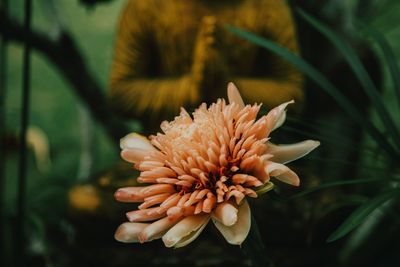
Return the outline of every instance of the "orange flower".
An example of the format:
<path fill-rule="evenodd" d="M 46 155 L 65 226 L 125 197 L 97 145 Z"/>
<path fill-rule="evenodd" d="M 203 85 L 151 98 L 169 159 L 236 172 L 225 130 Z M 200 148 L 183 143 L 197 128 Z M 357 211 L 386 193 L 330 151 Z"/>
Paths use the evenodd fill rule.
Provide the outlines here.
<path fill-rule="evenodd" d="M 208 108 L 204 103 L 194 112 L 192 117 L 182 108 L 181 113 L 171 122 L 164 121 L 161 125 L 162 132 L 148 139 L 135 133 L 131 133 L 121 140 L 122 158 L 132 163 L 141 173 L 137 181 L 151 185 L 140 187 L 128 187 L 119 189 L 115 194 L 117 201 L 141 203 L 139 209 L 127 213 L 128 222 L 122 224 L 115 233 L 115 238 L 122 242 L 147 242 L 161 237 L 166 247 L 182 247 L 196 239 L 210 219 L 230 244 L 240 245 L 245 239 L 250 229 L 251 222 L 250 209 L 245 197 L 257 197 L 258 193 L 265 192 L 272 189 L 270 176 L 297 187 L 300 181 L 297 175 L 284 164 L 305 155 L 318 146 L 319 142 L 310 140 L 290 145 L 275 145 L 269 142 L 269 134 L 284 122 L 286 114 L 286 106 L 294 101 L 285 103 L 271 110 L 266 116 L 256 119 L 261 105 L 245 105 L 236 87 L 231 82 L 228 86 L 229 105 L 222 98 Z"/>

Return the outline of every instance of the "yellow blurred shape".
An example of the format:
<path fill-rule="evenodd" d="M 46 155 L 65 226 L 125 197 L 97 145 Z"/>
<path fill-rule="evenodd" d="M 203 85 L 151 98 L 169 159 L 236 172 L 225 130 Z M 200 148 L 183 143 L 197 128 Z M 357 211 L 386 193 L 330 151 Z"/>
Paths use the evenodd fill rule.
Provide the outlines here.
<path fill-rule="evenodd" d="M 69 191 L 68 195 L 70 207 L 75 210 L 80 211 L 92 212 L 96 211 L 99 207 L 101 203 L 101 198 L 100 200 L 99 194 L 96 188 L 92 185 L 87 184 L 89 185 L 79 185 L 74 187 Z"/>

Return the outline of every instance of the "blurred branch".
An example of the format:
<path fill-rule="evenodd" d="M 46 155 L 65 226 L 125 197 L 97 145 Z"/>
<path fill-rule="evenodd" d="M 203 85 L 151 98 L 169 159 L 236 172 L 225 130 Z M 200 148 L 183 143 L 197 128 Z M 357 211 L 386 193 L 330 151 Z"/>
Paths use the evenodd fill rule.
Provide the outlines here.
<path fill-rule="evenodd" d="M 113 0 L 80 0 L 79 2 L 84 5 L 91 8 L 92 7 L 96 6 L 97 4 L 108 3 L 106 2 L 110 2 Z"/>
<path fill-rule="evenodd" d="M 0 9 L 0 34 L 5 37 L 10 41 L 22 43 L 29 42 L 33 48 L 48 58 L 58 69 L 62 75 L 68 82 L 76 93 L 87 106 L 94 118 L 104 126 L 109 136 L 115 141 L 117 141 L 128 132 L 127 128 L 120 120 L 115 117 L 109 109 L 101 87 L 90 71 L 84 58 L 78 48 L 70 33 L 64 28 L 57 39 L 52 38 L 44 33 L 33 30 L 30 36 L 26 36 L 21 25 L 15 20 L 6 15 L 4 11 Z"/>

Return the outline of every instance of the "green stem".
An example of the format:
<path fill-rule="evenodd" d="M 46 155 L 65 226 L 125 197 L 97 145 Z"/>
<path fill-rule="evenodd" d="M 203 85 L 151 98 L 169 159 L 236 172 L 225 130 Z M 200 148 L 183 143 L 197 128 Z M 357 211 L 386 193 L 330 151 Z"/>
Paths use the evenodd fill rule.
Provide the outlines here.
<path fill-rule="evenodd" d="M 252 214 L 252 219 L 250 231 L 245 241 L 241 246 L 243 253 L 251 260 L 253 267 L 273 267 L 274 265 L 267 255 L 267 250 L 263 242 L 255 219 Z"/>

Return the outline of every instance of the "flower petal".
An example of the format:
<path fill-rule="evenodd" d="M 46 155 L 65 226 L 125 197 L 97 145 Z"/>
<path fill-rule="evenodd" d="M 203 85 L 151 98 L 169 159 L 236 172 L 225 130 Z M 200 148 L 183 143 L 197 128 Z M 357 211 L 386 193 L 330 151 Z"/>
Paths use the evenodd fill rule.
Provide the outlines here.
<path fill-rule="evenodd" d="M 286 107 L 290 104 L 294 103 L 294 101 L 293 100 L 284 103 L 276 107 L 269 111 L 269 112 L 266 116 L 267 122 L 271 131 L 275 130 L 283 124 L 286 118 Z"/>
<path fill-rule="evenodd" d="M 224 237 L 228 243 L 235 245 L 241 245 L 246 238 L 250 230 L 251 224 L 251 215 L 249 206 L 246 200 L 238 207 L 238 220 L 234 225 L 230 226 L 226 226 L 218 221 L 213 219 L 214 224 Z"/>
<path fill-rule="evenodd" d="M 145 136 L 140 135 L 136 133 L 131 133 L 121 139 L 120 141 L 120 145 L 121 149 L 135 150 L 136 149 L 152 151 L 155 151 L 156 149 Z"/>
<path fill-rule="evenodd" d="M 245 106 L 244 102 L 239 92 L 239 91 L 235 85 L 231 82 L 228 85 L 227 89 L 228 99 L 230 104 L 235 103 L 239 105 L 241 107 L 239 108 L 244 108 Z"/>
<path fill-rule="evenodd" d="M 307 140 L 302 142 L 292 144 L 282 145 L 276 145 L 272 143 L 268 142 L 268 148 L 267 153 L 273 155 L 272 161 L 284 164 L 293 161 L 306 155 L 320 145 L 320 142 L 312 140 Z"/>
<path fill-rule="evenodd" d="M 214 219 L 220 222 L 224 225 L 226 226 L 230 226 L 234 225 L 237 221 L 238 217 L 237 212 L 238 214 L 238 209 L 232 204 L 228 202 L 223 202 L 217 206 L 213 214 L 213 219 Z"/>
<path fill-rule="evenodd" d="M 202 214 L 200 215 L 195 215 L 187 217 L 182 220 L 169 230 L 162 238 L 163 241 L 166 247 L 181 247 L 185 246 L 197 238 L 208 222 L 209 218 L 210 218 L 209 214 Z"/>
<path fill-rule="evenodd" d="M 300 184 L 300 180 L 296 173 L 294 173 L 291 169 L 286 166 L 282 164 L 269 161 L 266 165 L 265 170 L 269 175 L 274 177 L 283 182 L 294 186 L 299 186 Z"/>
<path fill-rule="evenodd" d="M 138 238 L 139 242 L 142 243 L 150 241 L 154 239 L 160 238 L 162 233 L 163 233 L 173 226 L 178 222 L 180 218 L 176 218 L 172 220 L 168 217 L 165 217 L 161 219 L 152 223 L 145 228 L 139 233 Z"/>
<path fill-rule="evenodd" d="M 148 155 L 148 150 L 137 149 L 133 150 L 127 149 L 125 149 L 121 151 L 121 157 L 126 161 L 131 163 L 135 163 L 141 161 L 143 161 L 145 156 Z"/>
<path fill-rule="evenodd" d="M 121 157 L 125 160 L 131 163 L 135 163 L 141 161 L 143 161 L 144 157 L 149 154 L 147 153 L 150 151 L 157 151 L 157 150 L 150 142 L 147 138 L 143 136 L 136 133 L 131 133 L 126 136 L 120 140 L 120 146 L 122 150 L 121 153 Z"/>
<path fill-rule="evenodd" d="M 165 212 L 161 212 L 161 210 L 159 206 L 155 208 L 145 209 L 139 210 L 141 209 L 128 212 L 126 214 L 127 217 L 130 222 L 142 222 L 158 220 L 159 219 L 166 216 Z M 160 211 L 160 212 L 156 212 L 159 211 Z"/>
<path fill-rule="evenodd" d="M 121 224 L 116 231 L 114 236 L 116 240 L 122 242 L 127 243 L 131 243 L 138 242 L 138 236 L 141 231 L 149 225 L 150 224 L 144 223 L 138 223 L 126 222 L 122 224 Z"/>
<path fill-rule="evenodd" d="M 143 187 L 125 187 L 119 189 L 114 193 L 114 197 L 117 201 L 124 202 L 143 202 L 145 196 L 142 192 Z"/>
<path fill-rule="evenodd" d="M 189 244 L 195 240 L 201 233 L 206 226 L 208 222 L 208 219 L 207 222 L 202 225 L 199 229 L 194 232 L 193 232 L 174 246 L 176 248 L 184 247 L 185 246 Z"/>

